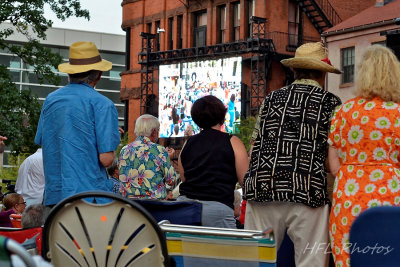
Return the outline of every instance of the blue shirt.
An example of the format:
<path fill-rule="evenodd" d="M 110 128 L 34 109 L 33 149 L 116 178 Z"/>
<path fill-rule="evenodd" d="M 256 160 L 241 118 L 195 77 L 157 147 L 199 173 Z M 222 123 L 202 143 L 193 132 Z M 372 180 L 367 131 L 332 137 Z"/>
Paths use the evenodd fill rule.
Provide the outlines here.
<path fill-rule="evenodd" d="M 90 85 L 83 83 L 71 83 L 48 95 L 43 105 L 35 139 L 36 144 L 42 145 L 45 179 L 44 205 L 51 205 L 56 204 L 65 198 L 80 192 L 94 190 L 110 191 L 107 174 L 105 169 L 99 160 L 99 154 L 116 150 L 120 141 L 118 127 L 118 114 L 113 102 L 96 91 Z"/>

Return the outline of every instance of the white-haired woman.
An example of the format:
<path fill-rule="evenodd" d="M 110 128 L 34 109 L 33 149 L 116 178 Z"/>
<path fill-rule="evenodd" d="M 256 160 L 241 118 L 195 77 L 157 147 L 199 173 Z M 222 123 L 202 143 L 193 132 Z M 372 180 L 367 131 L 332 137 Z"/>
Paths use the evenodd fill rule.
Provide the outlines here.
<path fill-rule="evenodd" d="M 350 227 L 352 223 L 361 212 L 372 207 L 384 205 L 400 205 L 400 166 L 399 161 L 400 139 L 400 64 L 391 50 L 379 45 L 372 45 L 364 54 L 358 70 L 357 87 L 357 97 L 350 100 L 337 108 L 332 119 L 329 140 L 330 147 L 328 159 L 333 173 L 337 173 L 334 185 L 333 200 L 329 227 L 332 249 L 336 266 L 350 266 L 349 252 L 344 248 L 348 247 Z"/>
<path fill-rule="evenodd" d="M 158 139 L 160 124 L 157 118 L 148 114 L 140 116 L 136 121 L 135 128 L 136 140 L 122 148 L 119 159 L 119 178 L 122 183 L 121 194 L 128 197 L 135 198 L 165 199 L 167 197 L 166 184 L 170 186 L 174 185 L 176 178 L 176 174 L 170 160 L 170 155 L 174 153 L 173 149 L 166 150 L 164 147 L 156 143 Z"/>

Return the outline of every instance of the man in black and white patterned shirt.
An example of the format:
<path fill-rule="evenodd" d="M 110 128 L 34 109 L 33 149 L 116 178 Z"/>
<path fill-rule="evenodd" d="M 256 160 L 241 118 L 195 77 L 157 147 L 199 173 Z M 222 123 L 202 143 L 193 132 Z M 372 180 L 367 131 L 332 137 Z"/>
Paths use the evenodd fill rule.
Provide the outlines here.
<path fill-rule="evenodd" d="M 328 242 L 329 202 L 327 191 L 327 182 L 325 162 L 328 150 L 327 142 L 330 123 L 330 116 L 337 105 L 341 104 L 340 99 L 323 88 L 326 72 L 341 73 L 338 69 L 332 66 L 327 56 L 327 52 L 321 43 L 308 43 L 298 47 L 294 58 L 282 60 L 282 64 L 293 69 L 296 80 L 290 85 L 270 93 L 263 102 L 260 108 L 255 130 L 253 134 L 253 142 L 250 166 L 244 182 L 244 196 L 247 201 L 245 228 L 262 230 L 268 227 L 273 227 L 276 243 L 278 250 L 286 230 L 294 245 L 296 266 L 327 266 L 329 256 L 325 252 Z"/>

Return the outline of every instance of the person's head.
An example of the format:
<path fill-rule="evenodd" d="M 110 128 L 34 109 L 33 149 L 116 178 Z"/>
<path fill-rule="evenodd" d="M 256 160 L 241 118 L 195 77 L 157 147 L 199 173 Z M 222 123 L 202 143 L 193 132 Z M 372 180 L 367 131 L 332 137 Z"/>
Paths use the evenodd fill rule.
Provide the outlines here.
<path fill-rule="evenodd" d="M 41 227 L 44 223 L 45 222 L 44 217 L 44 209 L 43 205 L 39 204 L 33 204 L 26 208 L 22 215 L 21 222 L 22 228 L 30 228 Z"/>
<path fill-rule="evenodd" d="M 173 130 L 175 135 L 178 135 L 179 131 L 179 125 L 176 124 L 176 126 L 175 124 Z"/>
<path fill-rule="evenodd" d="M 112 67 L 112 63 L 106 60 L 102 59 L 98 50 L 95 44 L 91 42 L 75 42 L 70 46 L 69 53 L 69 62 L 61 64 L 58 67 L 59 71 L 66 73 L 69 75 L 70 82 L 84 82 L 88 83 L 93 86 L 95 85 L 100 78 L 103 71 L 109 71 Z"/>
<path fill-rule="evenodd" d="M 193 134 L 193 127 L 189 124 L 187 124 L 187 125 L 184 132 L 184 136 L 192 136 Z"/>
<path fill-rule="evenodd" d="M 101 77 L 102 72 L 97 70 L 91 70 L 86 72 L 73 74 L 69 74 L 69 81 L 72 83 L 79 83 L 96 84 Z"/>
<path fill-rule="evenodd" d="M 240 211 L 242 199 L 241 193 L 237 190 L 235 190 L 234 193 L 234 215 L 235 217 L 239 217 L 240 215 Z"/>
<path fill-rule="evenodd" d="M 153 142 L 157 141 L 158 137 L 159 127 L 160 129 L 160 124 L 157 118 L 149 114 L 145 114 L 141 116 L 136 120 L 134 133 L 138 136 L 142 136 L 149 137 L 152 142 Z"/>
<path fill-rule="evenodd" d="M 294 76 L 295 79 L 310 79 L 318 81 L 323 86 L 326 73 L 326 72 L 319 71 L 317 70 L 305 69 L 293 68 Z"/>
<path fill-rule="evenodd" d="M 370 99 L 376 96 L 379 97 L 385 101 L 389 101 L 400 102 L 400 64 L 395 55 L 389 48 L 379 45 L 373 45 L 367 49 L 364 53 L 357 71 L 357 81 L 356 79 L 357 95 Z"/>
<path fill-rule="evenodd" d="M 110 177 L 120 178 L 119 177 L 119 172 L 118 161 L 114 159 L 113 163 L 108 167 L 107 168 L 107 172 Z"/>
<path fill-rule="evenodd" d="M 317 81 L 322 85 L 323 85 L 326 71 L 327 72 L 339 74 L 342 72 L 332 65 L 328 57 L 328 53 L 326 49 L 321 42 L 316 42 L 312 43 L 308 43 L 304 44 L 297 48 L 295 53 L 295 57 L 287 59 L 282 60 L 281 62 L 284 66 L 292 68 L 294 71 L 297 79 L 307 78 L 308 79 L 313 79 Z"/>
<path fill-rule="evenodd" d="M 3 204 L 5 208 L 5 210 L 9 210 L 12 209 L 17 213 L 21 213 L 25 210 L 26 204 L 26 203 L 21 195 L 17 193 L 10 193 L 6 195 L 3 200 Z"/>
<path fill-rule="evenodd" d="M 235 101 L 235 94 L 231 94 L 230 101 L 233 102 Z"/>
<path fill-rule="evenodd" d="M 207 129 L 217 125 L 223 125 L 225 119 L 225 115 L 227 110 L 224 105 L 217 97 L 210 95 L 201 98 L 195 101 L 192 107 L 191 112 L 191 116 L 193 120 L 200 128 Z"/>

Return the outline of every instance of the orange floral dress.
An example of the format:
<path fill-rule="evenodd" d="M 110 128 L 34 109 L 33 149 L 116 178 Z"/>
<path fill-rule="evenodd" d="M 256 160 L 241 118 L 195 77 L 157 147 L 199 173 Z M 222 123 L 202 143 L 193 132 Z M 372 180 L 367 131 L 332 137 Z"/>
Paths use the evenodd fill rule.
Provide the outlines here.
<path fill-rule="evenodd" d="M 328 143 L 338 150 L 341 166 L 335 180 L 334 186 L 332 206 L 330 217 L 329 234 L 336 267 L 350 266 L 349 252 L 351 248 L 349 242 L 349 233 L 351 224 L 361 212 L 371 207 L 400 205 L 400 166 L 399 161 L 400 139 L 400 104 L 392 102 L 385 102 L 377 97 L 370 100 L 358 97 L 346 102 L 335 110 L 332 119 Z"/>

